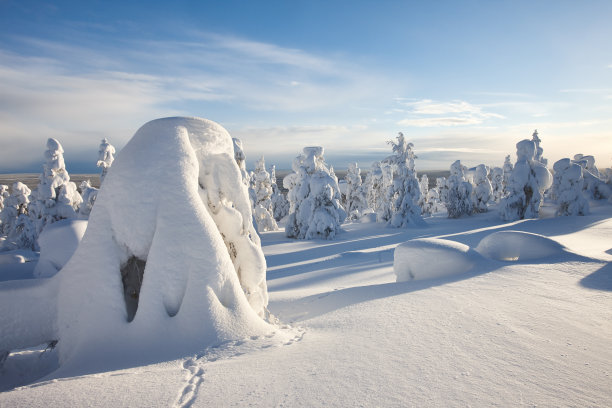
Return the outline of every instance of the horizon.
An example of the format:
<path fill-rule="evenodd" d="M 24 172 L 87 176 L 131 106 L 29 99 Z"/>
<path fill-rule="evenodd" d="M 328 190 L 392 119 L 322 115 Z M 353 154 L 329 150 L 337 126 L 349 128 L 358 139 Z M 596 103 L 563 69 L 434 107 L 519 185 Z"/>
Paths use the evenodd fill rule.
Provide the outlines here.
<path fill-rule="evenodd" d="M 549 166 L 559 159 L 580 153 L 595 156 L 598 168 L 612 167 L 612 25 L 612 2 L 594 1 L 579 5 L 569 1 L 515 2 L 472 1 L 427 3 L 396 1 L 369 2 L 273 1 L 263 3 L 182 1 L 178 2 L 21 2 L 0 1 L 0 159 L 0 173 L 40 172 L 47 138 L 54 137 L 63 144 L 68 172 L 96 174 L 97 149 L 101 139 L 106 138 L 120 151 L 140 126 L 152 119 L 170 116 L 200 116 L 217 122 L 242 141 L 249 168 L 263 154 L 267 164 L 290 170 L 292 160 L 307 145 L 323 145 L 327 162 L 340 169 L 355 161 L 363 170 L 392 152 L 386 142 L 402 132 L 415 147 L 417 171 L 445 170 L 457 159 L 470 168 L 480 163 L 501 167 L 507 154 L 515 161 L 516 143 L 538 130 Z"/>

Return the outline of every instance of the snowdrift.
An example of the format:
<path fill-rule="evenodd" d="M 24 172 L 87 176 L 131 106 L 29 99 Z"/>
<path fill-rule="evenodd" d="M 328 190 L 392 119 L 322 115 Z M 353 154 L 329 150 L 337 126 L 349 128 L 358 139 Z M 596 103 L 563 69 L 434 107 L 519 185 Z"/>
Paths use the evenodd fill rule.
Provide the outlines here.
<path fill-rule="evenodd" d="M 268 296 L 265 278 L 266 265 L 258 237 L 253 227 L 248 193 L 234 159 L 232 139 L 226 130 L 214 122 L 198 118 L 166 118 L 152 121 L 141 127 L 117 157 L 99 192 L 84 237 L 70 260 L 52 280 L 55 296 L 45 290 L 45 301 L 28 303 L 25 286 L 10 306 L 1 298 L 0 305 L 5 313 L 18 313 L 19 320 L 1 321 L 0 331 L 31 331 L 29 336 L 3 336 L 0 342 L 0 351 L 26 346 L 18 339 L 58 340 L 58 355 L 62 369 L 74 368 L 71 372 L 98 370 L 163 360 L 192 353 L 227 340 L 268 333 L 273 329 L 266 321 Z M 43 332 L 39 330 L 36 316 L 45 307 Z"/>
<path fill-rule="evenodd" d="M 488 235 L 482 239 L 476 247 L 472 249 L 467 245 L 449 240 L 429 238 L 415 239 L 401 244 L 395 249 L 393 266 L 397 282 L 437 278 L 462 274 L 483 265 L 485 258 L 498 261 L 532 261 L 562 254 L 568 252 L 566 248 L 554 240 L 538 234 L 519 231 L 499 231 Z"/>
<path fill-rule="evenodd" d="M 74 253 L 85 232 L 88 223 L 87 220 L 67 219 L 53 223 L 47 226 L 41 233 L 38 239 L 38 243 L 40 248 L 40 257 L 33 274 L 37 277 L 50 277 L 54 275 L 67 263 Z"/>

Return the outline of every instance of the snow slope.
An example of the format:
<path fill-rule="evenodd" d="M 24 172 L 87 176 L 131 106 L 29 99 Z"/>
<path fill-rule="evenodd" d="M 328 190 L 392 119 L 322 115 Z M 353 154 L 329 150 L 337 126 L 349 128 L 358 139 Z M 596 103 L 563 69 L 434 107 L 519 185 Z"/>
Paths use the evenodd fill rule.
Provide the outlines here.
<path fill-rule="evenodd" d="M 0 393 L 0 406 L 211 406 L 551 406 L 608 406 L 612 398 L 612 348 L 612 205 L 592 205 L 592 214 L 582 217 L 564 217 L 501 223 L 496 211 L 453 220 L 438 216 L 427 219 L 428 227 L 413 229 L 390 229 L 374 223 L 348 223 L 334 241 L 296 241 L 285 238 L 282 232 L 262 233 L 262 244 L 266 255 L 270 311 L 285 323 L 299 328 L 292 339 L 281 342 L 279 333 L 229 342 L 174 361 L 86 375 L 58 378 L 52 373 L 34 383 L 15 388 L 10 380 L 33 370 L 48 371 L 55 351 L 26 351 L 10 355 L 1 373 L 0 384 L 7 392 Z M 450 240 L 473 249 L 484 241 L 492 252 L 500 242 L 507 246 L 517 239 L 520 245 L 534 236 L 512 233 L 500 238 L 500 230 L 532 233 L 544 249 L 557 249 L 541 257 L 519 258 L 513 261 L 481 254 L 473 268 L 460 274 L 396 283 L 392 259 L 397 245 L 415 238 Z M 433 256 L 427 268 L 433 268 L 445 258 Z"/>

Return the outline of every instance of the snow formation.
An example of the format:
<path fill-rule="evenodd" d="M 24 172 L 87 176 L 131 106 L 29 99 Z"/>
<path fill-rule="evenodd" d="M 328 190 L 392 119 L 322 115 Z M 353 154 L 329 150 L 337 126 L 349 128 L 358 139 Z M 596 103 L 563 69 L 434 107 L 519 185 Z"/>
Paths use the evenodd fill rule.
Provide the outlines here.
<path fill-rule="evenodd" d="M 499 231 L 488 235 L 481 240 L 475 249 L 480 254 L 490 259 L 502 261 L 531 261 L 562 254 L 566 251 L 565 247 L 553 240 L 544 236 L 538 234 L 520 231 Z"/>
<path fill-rule="evenodd" d="M 114 160 L 115 150 L 114 146 L 111 145 L 105 137 L 101 142 L 99 148 L 97 166 L 101 168 L 102 172 L 100 178 L 101 184 L 106 176 L 106 175 Z"/>
<path fill-rule="evenodd" d="M 53 276 L 70 260 L 82 238 L 87 228 L 88 222 L 85 220 L 68 219 L 59 221 L 50 225 L 42 231 L 38 239 L 38 243 L 40 247 L 40 257 L 34 269 L 34 276 L 46 278 Z"/>
<path fill-rule="evenodd" d="M 258 237 L 253 227 L 250 202 L 239 168 L 235 161 L 231 138 L 225 129 L 211 121 L 198 118 L 166 118 L 152 121 L 142 126 L 119 154 L 99 193 L 84 237 L 71 259 L 54 278 L 42 281 L 56 282 L 58 289 L 56 318 L 45 316 L 51 320 L 42 333 L 21 316 L 21 322 L 11 321 L 2 331 L 18 331 L 25 326 L 34 331 L 30 339 L 58 340 L 57 348 L 62 369 L 80 369 L 122 366 L 166 359 L 198 351 L 226 340 L 268 333 L 272 328 L 266 321 L 268 296 L 265 277 L 266 265 Z M 11 344 L 9 340 L 0 342 L 0 351 L 29 345 Z M 33 310 L 21 307 L 19 302 L 13 308 Z"/>
<path fill-rule="evenodd" d="M 346 213 L 340 204 L 340 194 L 337 180 L 325 163 L 323 155 L 324 151 L 323 147 L 316 146 L 314 147 L 305 147 L 302 154 L 294 159 L 292 167 L 294 172 L 285 177 L 283 181 L 284 187 L 289 190 L 288 197 L 290 204 L 290 212 L 285 229 L 286 237 L 302 239 L 333 239 L 337 233 L 341 230 L 340 226 L 346 217 Z"/>

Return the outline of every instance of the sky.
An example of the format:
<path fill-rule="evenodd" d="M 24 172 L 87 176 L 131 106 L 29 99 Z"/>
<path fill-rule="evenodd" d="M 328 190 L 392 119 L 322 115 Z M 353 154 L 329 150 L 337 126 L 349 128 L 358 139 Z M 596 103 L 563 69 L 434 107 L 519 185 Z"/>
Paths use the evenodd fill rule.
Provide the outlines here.
<path fill-rule="evenodd" d="M 392 152 L 387 142 L 401 132 L 414 144 L 417 170 L 448 169 L 455 159 L 471 167 L 481 163 L 500 167 L 508 153 L 515 161 L 516 143 L 538 130 L 548 163 L 579 153 L 594 155 L 599 168 L 612 165 L 612 1 L 341 1 L 298 0 L 288 1 L 58 1 L 0 0 L 0 173 L 40 172 L 47 138 L 54 137 L 63 144 L 68 172 L 94 173 L 100 139 L 107 138 L 120 151 L 138 128 L 151 119 L 172 116 L 198 116 L 216 121 L 242 141 L 249 168 L 264 154 L 267 164 L 285 170 L 306 145 L 323 145 L 327 162 L 339 169 L 357 161 L 363 170 Z"/>

